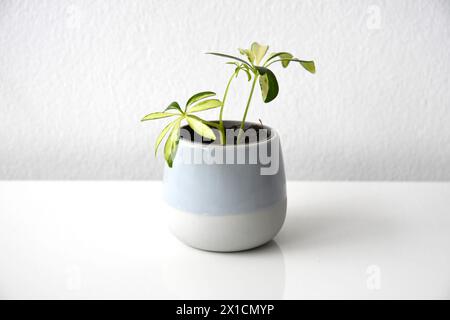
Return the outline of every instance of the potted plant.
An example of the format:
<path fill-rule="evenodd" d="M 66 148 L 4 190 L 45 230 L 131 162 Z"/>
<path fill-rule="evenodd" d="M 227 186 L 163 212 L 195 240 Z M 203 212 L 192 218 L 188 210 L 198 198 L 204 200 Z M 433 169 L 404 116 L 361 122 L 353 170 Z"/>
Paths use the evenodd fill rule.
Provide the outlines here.
<path fill-rule="evenodd" d="M 257 247 L 271 240 L 279 231 L 285 220 L 287 200 L 284 167 L 279 136 L 275 130 L 265 125 L 245 121 L 258 81 L 263 101 L 267 103 L 275 99 L 279 91 L 277 79 L 269 67 L 279 63 L 284 69 L 291 64 L 297 63 L 310 73 L 315 73 L 315 65 L 313 61 L 307 61 L 298 59 L 288 52 L 278 52 L 267 55 L 268 47 L 254 42 L 249 49 L 238 49 L 243 58 L 214 52 L 207 53 L 229 59 L 227 63 L 233 66 L 233 71 L 226 85 L 222 99 L 214 98 L 215 93 L 211 91 L 200 92 L 189 98 L 182 108 L 178 102 L 172 102 L 163 112 L 154 112 L 145 116 L 142 121 L 166 118 L 171 118 L 171 122 L 167 124 L 157 138 L 155 146 L 155 155 L 163 139 L 167 136 L 164 148 L 164 156 L 167 164 L 164 170 L 164 196 L 170 208 L 169 225 L 171 230 L 181 241 L 195 248 L 213 251 L 238 251 Z M 250 93 L 246 100 L 242 121 L 225 121 L 223 115 L 229 90 L 234 79 L 241 73 L 245 74 L 251 85 Z M 199 112 L 219 108 L 218 120 L 210 121 L 197 116 Z"/>

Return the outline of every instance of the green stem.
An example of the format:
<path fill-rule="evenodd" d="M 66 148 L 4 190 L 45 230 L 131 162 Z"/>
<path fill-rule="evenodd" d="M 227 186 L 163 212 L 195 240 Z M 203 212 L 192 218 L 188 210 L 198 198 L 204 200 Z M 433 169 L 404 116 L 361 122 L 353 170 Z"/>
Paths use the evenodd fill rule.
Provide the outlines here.
<path fill-rule="evenodd" d="M 222 105 L 220 109 L 219 118 L 219 122 L 220 138 L 221 144 L 224 145 L 226 144 L 226 139 L 225 130 L 223 124 L 223 112 L 226 100 L 228 93 L 229 88 L 233 79 L 235 78 L 236 72 L 237 71 L 235 71 L 230 78 L 227 84 L 222 101 Z"/>
<path fill-rule="evenodd" d="M 264 67 L 268 68 L 271 65 L 277 62 L 290 61 L 292 61 L 293 58 L 284 58 L 286 59 L 282 59 L 271 61 L 270 63 L 266 64 L 264 64 Z"/>
<path fill-rule="evenodd" d="M 248 111 L 251 101 L 254 91 L 257 79 L 258 79 L 259 74 L 256 72 L 255 71 L 254 78 L 249 96 L 247 102 L 247 103 L 244 114 L 239 131 L 237 140 L 239 144 L 239 142 L 244 130 L 245 125 L 245 121 L 247 116 Z"/>

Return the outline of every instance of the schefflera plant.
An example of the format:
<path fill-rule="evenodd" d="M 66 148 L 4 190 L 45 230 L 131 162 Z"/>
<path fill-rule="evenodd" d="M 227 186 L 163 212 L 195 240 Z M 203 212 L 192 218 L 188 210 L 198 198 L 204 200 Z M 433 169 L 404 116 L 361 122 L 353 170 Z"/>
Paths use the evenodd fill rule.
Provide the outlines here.
<path fill-rule="evenodd" d="M 175 119 L 165 126 L 157 138 L 155 145 L 155 156 L 159 146 L 166 135 L 168 134 L 164 148 L 164 157 L 169 167 L 172 167 L 173 162 L 177 149 L 180 137 L 180 128 L 183 121 L 186 121 L 190 128 L 201 136 L 211 140 L 216 140 L 216 136 L 210 127 L 214 127 L 219 129 L 219 124 L 217 123 L 207 121 L 194 114 L 195 113 L 215 108 L 222 106 L 222 102 L 218 99 L 205 99 L 217 95 L 211 91 L 204 91 L 196 94 L 189 98 L 185 105 L 184 110 L 180 107 L 179 103 L 175 101 L 169 104 L 169 105 L 164 111 L 151 113 L 143 117 L 141 121 L 145 121 L 171 117 L 175 117 Z"/>
<path fill-rule="evenodd" d="M 269 67 L 276 63 L 280 63 L 283 68 L 287 68 L 291 63 L 297 63 L 309 72 L 314 74 L 316 70 L 314 61 L 301 60 L 295 57 L 290 52 L 275 52 L 268 55 L 266 59 L 262 62 L 270 47 L 254 42 L 249 49 L 239 49 L 240 54 L 244 56 L 247 60 L 231 55 L 214 52 L 207 52 L 210 54 L 234 60 L 226 63 L 234 66 L 234 71 L 227 83 L 222 100 L 216 99 L 206 99 L 215 96 L 215 92 L 207 91 L 198 93 L 189 98 L 183 110 L 177 102 L 172 102 L 163 112 L 155 112 L 147 115 L 141 120 L 144 121 L 172 117 L 177 117 L 167 125 L 166 125 L 158 137 L 155 144 L 155 156 L 160 144 L 166 135 L 168 135 L 164 148 L 164 157 L 169 167 L 172 167 L 178 144 L 180 137 L 180 129 L 181 123 L 185 120 L 192 129 L 194 131 L 201 136 L 211 140 L 216 140 L 216 136 L 211 128 L 215 128 L 219 131 L 221 144 L 226 144 L 226 136 L 223 121 L 223 112 L 229 90 L 233 79 L 237 77 L 240 72 L 245 72 L 249 81 L 253 80 L 245 108 L 236 143 L 240 142 L 245 126 L 246 117 L 249 109 L 257 82 L 259 82 L 263 102 L 268 103 L 272 101 L 277 97 L 279 90 L 278 82 L 275 75 Z M 193 114 L 194 113 L 220 107 L 219 117 L 219 121 L 207 121 Z"/>
<path fill-rule="evenodd" d="M 219 115 L 219 127 L 221 143 L 226 145 L 226 140 L 225 129 L 223 125 L 223 112 L 230 85 L 233 79 L 238 76 L 241 70 L 246 73 L 249 81 L 253 80 L 251 88 L 245 108 L 238 136 L 238 143 L 243 132 L 247 115 L 255 88 L 256 82 L 259 81 L 262 98 L 265 103 L 269 103 L 277 97 L 279 90 L 278 82 L 274 73 L 268 67 L 276 63 L 281 63 L 283 68 L 287 68 L 291 62 L 298 63 L 307 71 L 314 74 L 316 70 L 314 61 L 301 60 L 297 58 L 292 54 L 288 52 L 275 52 L 268 55 L 265 61 L 261 63 L 266 55 L 269 46 L 254 42 L 249 49 L 239 49 L 240 54 L 246 57 L 247 61 L 235 56 L 216 52 L 207 52 L 209 54 L 231 59 L 235 61 L 227 62 L 227 64 L 235 65 L 235 69 L 228 81 L 222 101 L 222 104 Z"/>

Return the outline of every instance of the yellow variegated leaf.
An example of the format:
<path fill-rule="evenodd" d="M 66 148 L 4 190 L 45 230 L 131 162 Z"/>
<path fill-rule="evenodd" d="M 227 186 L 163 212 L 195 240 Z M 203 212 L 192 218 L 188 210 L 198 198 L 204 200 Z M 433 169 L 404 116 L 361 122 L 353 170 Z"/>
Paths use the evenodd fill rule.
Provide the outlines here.
<path fill-rule="evenodd" d="M 202 122 L 202 121 L 195 117 L 187 115 L 186 119 L 189 125 L 195 132 L 204 137 L 215 141 L 216 137 L 214 133 L 209 126 L 208 126 Z"/>
<path fill-rule="evenodd" d="M 257 65 L 259 65 L 261 61 L 267 52 L 267 51 L 269 47 L 266 45 L 262 45 L 256 42 L 253 42 L 251 46 L 251 51 L 253 54 L 255 58 L 255 62 L 253 62 Z"/>

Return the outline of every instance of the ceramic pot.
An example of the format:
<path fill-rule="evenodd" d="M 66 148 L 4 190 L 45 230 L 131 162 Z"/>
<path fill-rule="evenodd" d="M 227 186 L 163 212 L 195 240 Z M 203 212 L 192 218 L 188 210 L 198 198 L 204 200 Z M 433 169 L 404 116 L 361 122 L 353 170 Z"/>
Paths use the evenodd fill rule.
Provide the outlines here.
<path fill-rule="evenodd" d="M 164 197 L 169 207 L 169 228 L 176 237 L 187 245 L 203 250 L 227 252 L 245 250 L 260 246 L 274 238 L 281 228 L 285 220 L 287 203 L 285 174 L 279 136 L 276 131 L 266 126 L 262 126 L 267 135 L 244 144 L 233 144 L 221 145 L 217 143 L 206 144 L 182 137 L 178 145 L 177 153 L 171 169 L 166 165 L 164 172 Z M 240 124 L 233 121 L 225 121 L 225 128 Z M 247 126 L 260 126 L 248 122 Z"/>

